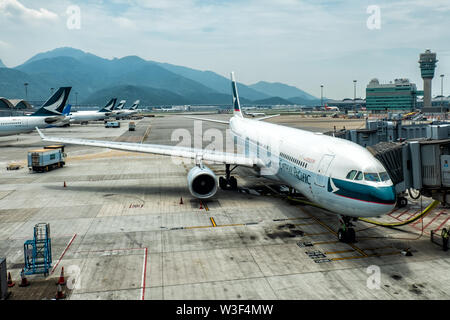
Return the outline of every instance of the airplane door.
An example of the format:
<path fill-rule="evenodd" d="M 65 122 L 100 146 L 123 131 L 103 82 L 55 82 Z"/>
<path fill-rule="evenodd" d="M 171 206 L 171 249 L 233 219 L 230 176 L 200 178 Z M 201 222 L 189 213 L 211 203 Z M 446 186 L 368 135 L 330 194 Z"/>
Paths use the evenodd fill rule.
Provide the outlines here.
<path fill-rule="evenodd" d="M 316 174 L 315 183 L 317 186 L 324 187 L 326 186 L 328 178 L 327 174 L 331 163 L 334 158 L 334 155 L 330 155 L 326 154 L 322 158 L 319 164 Z"/>

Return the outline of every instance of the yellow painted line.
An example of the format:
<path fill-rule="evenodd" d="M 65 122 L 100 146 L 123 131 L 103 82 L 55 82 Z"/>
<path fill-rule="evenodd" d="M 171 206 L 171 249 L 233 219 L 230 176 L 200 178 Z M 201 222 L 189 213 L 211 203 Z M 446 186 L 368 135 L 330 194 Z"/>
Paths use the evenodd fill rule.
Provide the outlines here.
<path fill-rule="evenodd" d="M 363 256 L 367 256 L 365 257 L 369 256 L 362 250 L 354 245 L 350 243 L 347 243 L 347 244 L 358 252 Z"/>
<path fill-rule="evenodd" d="M 216 227 L 223 227 L 238 226 L 243 226 L 246 224 L 229 224 L 225 225 L 220 225 Z"/>
<path fill-rule="evenodd" d="M 329 232 L 323 232 L 319 233 L 306 233 L 303 235 L 307 236 L 310 236 L 323 235 L 329 234 Z"/>
<path fill-rule="evenodd" d="M 389 253 L 379 254 L 375 254 L 363 256 L 344 257 L 340 258 L 333 258 L 330 260 L 334 261 L 345 260 L 356 259 L 365 258 L 374 257 L 378 257 L 392 255 L 400 254 L 400 252 L 391 252 Z"/>
<path fill-rule="evenodd" d="M 326 252 L 323 253 L 325 254 L 336 254 L 345 253 L 354 252 L 354 250 L 342 250 L 342 251 Z"/>
<path fill-rule="evenodd" d="M 394 248 L 391 246 L 384 246 L 386 247 L 382 247 L 366 248 L 360 248 L 363 250 L 377 250 L 381 249 Z"/>
<path fill-rule="evenodd" d="M 304 226 L 313 225 L 316 223 L 302 223 L 304 224 L 300 223 L 298 224 L 294 224 L 294 226 Z"/>
<path fill-rule="evenodd" d="M 183 229 L 190 229 L 205 228 L 211 228 L 211 226 L 192 226 L 190 227 L 186 227 Z"/>
<path fill-rule="evenodd" d="M 213 227 L 217 227 L 216 223 L 215 222 L 213 217 L 210 217 L 211 222 L 213 226 Z"/>
<path fill-rule="evenodd" d="M 335 240 L 333 241 L 326 241 L 311 243 L 314 245 L 329 244 L 336 243 L 340 243 L 340 241 Z"/>

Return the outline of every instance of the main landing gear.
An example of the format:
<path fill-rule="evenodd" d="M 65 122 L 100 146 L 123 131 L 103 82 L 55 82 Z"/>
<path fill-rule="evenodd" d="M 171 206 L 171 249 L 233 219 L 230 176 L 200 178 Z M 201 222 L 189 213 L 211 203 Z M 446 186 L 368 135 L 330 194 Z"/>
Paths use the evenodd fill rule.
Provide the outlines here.
<path fill-rule="evenodd" d="M 354 228 L 352 228 L 353 224 L 351 223 L 352 218 L 345 216 L 343 216 L 339 218 L 340 223 L 342 223 L 342 227 L 338 230 L 338 240 L 345 243 L 352 243 L 356 241 L 356 236 Z"/>
<path fill-rule="evenodd" d="M 226 164 L 226 170 L 225 177 L 220 177 L 219 180 L 219 185 L 222 190 L 237 190 L 237 181 L 235 177 L 230 175 L 232 174 L 231 173 L 237 166 L 230 170 L 230 165 L 228 164 Z"/>

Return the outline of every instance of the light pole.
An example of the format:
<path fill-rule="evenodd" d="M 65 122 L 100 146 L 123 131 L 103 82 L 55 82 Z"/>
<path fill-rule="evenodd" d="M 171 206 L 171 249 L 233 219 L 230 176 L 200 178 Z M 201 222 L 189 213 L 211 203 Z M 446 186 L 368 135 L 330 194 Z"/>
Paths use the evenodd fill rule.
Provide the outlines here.
<path fill-rule="evenodd" d="M 357 80 L 353 80 L 354 86 L 354 111 L 356 111 L 356 84 Z"/>
<path fill-rule="evenodd" d="M 323 85 L 319 86 L 321 87 L 321 106 L 323 109 Z"/>
<path fill-rule="evenodd" d="M 25 100 L 28 100 L 27 88 L 29 84 L 30 83 L 24 83 L 26 98 Z"/>
<path fill-rule="evenodd" d="M 76 100 L 75 106 L 77 107 L 78 106 L 77 101 L 78 92 L 75 92 Z"/>
<path fill-rule="evenodd" d="M 440 75 L 441 79 L 441 114 L 443 114 L 443 82 L 444 74 L 442 74 Z"/>

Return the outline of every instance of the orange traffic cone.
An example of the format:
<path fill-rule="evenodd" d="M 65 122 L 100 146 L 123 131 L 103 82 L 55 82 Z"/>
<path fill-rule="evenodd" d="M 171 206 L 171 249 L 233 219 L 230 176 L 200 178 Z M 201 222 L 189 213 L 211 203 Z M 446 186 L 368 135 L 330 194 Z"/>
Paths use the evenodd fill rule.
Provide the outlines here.
<path fill-rule="evenodd" d="M 61 272 L 59 279 L 57 283 L 57 285 L 65 285 L 66 283 L 64 275 L 64 267 L 62 267 Z"/>
<path fill-rule="evenodd" d="M 24 273 L 24 269 L 22 269 L 21 274 L 21 284 L 20 282 L 19 287 L 26 287 L 30 285 L 30 284 L 27 279 Z"/>
<path fill-rule="evenodd" d="M 183 200 L 181 196 L 180 201 L 180 203 L 178 204 L 183 205 Z"/>
<path fill-rule="evenodd" d="M 65 180 L 63 186 L 65 189 L 67 186 Z"/>
<path fill-rule="evenodd" d="M 60 284 L 58 284 L 56 296 L 56 300 L 58 300 L 65 299 L 65 295 Z"/>
<path fill-rule="evenodd" d="M 14 287 L 15 283 L 14 281 L 13 283 L 10 272 L 8 272 L 8 279 L 7 283 L 8 287 Z"/>

